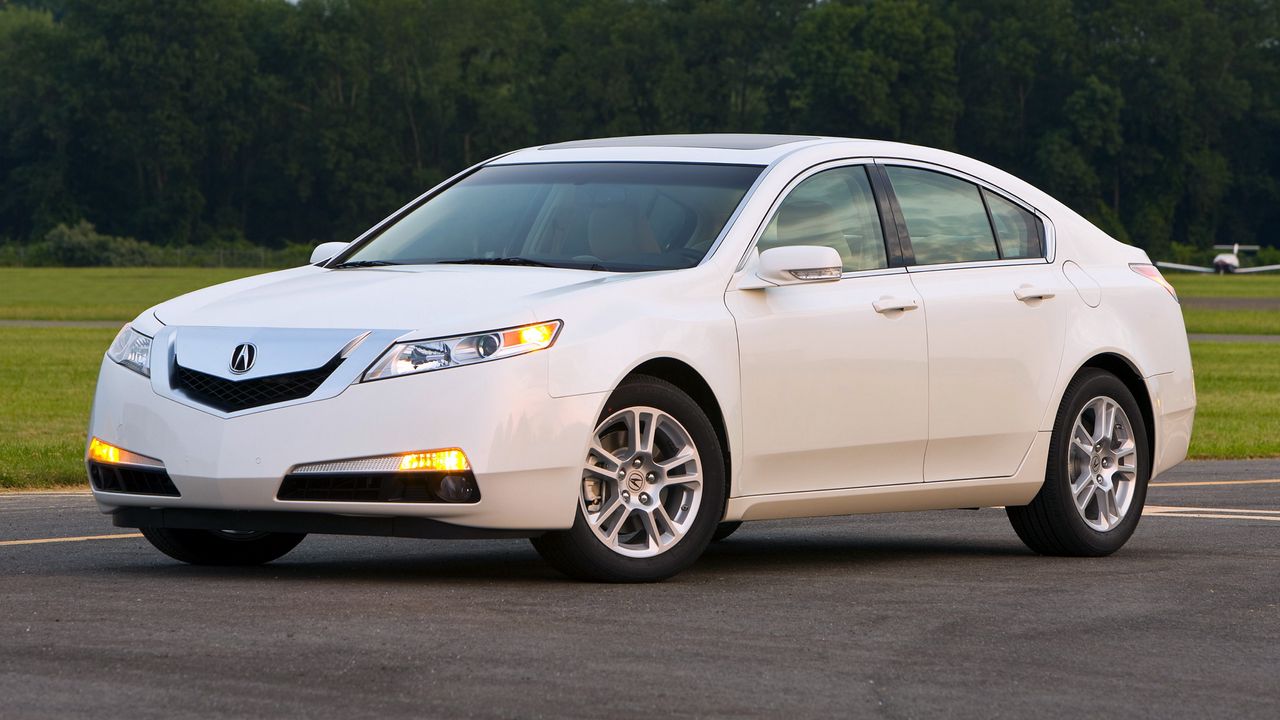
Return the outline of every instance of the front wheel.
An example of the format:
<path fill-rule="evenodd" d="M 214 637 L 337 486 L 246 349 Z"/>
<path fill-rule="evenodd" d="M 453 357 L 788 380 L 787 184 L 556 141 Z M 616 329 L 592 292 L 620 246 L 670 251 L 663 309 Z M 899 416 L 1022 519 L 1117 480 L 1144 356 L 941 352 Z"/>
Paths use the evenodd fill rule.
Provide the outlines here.
<path fill-rule="evenodd" d="M 305 538 L 305 534 L 162 528 L 140 528 L 141 532 L 152 545 L 171 558 L 190 564 L 221 566 L 244 566 L 265 564 L 281 557 L 293 549 Z"/>
<path fill-rule="evenodd" d="M 719 524 L 712 538 L 712 542 L 718 542 L 728 538 L 741 527 L 742 522 L 738 521 L 728 521 L 719 523 Z"/>
<path fill-rule="evenodd" d="M 1114 374 L 1090 369 L 1071 381 L 1056 418 L 1051 442 L 1045 482 L 1034 499 L 1027 506 L 1007 508 L 1007 514 L 1018 536 L 1034 551 L 1048 555 L 1073 556 L 1105 556 L 1120 549 L 1134 532 L 1144 505 L 1151 463 L 1147 431 L 1139 405 L 1130 391 Z"/>
<path fill-rule="evenodd" d="M 662 379 L 634 375 L 618 387 L 602 411 L 584 462 L 575 523 L 569 530 L 545 533 L 531 542 L 544 559 L 563 573 L 579 579 L 609 582 L 651 582 L 669 578 L 692 564 L 707 547 L 724 511 L 725 493 L 724 463 L 717 436 L 707 415 L 688 395 Z"/>

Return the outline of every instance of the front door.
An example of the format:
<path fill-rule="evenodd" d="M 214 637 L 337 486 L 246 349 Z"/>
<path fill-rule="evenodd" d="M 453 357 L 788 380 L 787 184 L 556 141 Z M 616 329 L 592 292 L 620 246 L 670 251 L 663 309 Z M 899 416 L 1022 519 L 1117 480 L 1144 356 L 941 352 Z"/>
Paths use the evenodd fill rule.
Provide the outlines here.
<path fill-rule="evenodd" d="M 788 245 L 825 245 L 836 248 L 843 258 L 845 275 L 838 281 L 744 290 L 731 286 L 725 300 L 736 321 L 741 361 L 743 444 L 743 466 L 738 474 L 738 494 L 749 495 L 921 482 L 928 426 L 928 370 L 924 307 L 904 268 L 887 268 L 884 235 L 865 167 L 855 165 L 819 171 L 800 181 L 781 203 L 759 241 L 758 250 Z"/>

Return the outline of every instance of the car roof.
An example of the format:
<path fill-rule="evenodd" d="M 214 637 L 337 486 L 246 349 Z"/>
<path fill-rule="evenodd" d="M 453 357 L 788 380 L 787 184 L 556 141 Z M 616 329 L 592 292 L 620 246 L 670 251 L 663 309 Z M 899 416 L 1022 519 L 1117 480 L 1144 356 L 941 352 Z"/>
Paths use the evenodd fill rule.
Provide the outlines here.
<path fill-rule="evenodd" d="M 939 149 L 890 141 L 819 136 L 752 134 L 685 134 L 617 137 L 565 142 L 521 149 L 490 160 L 488 164 L 504 165 L 579 162 L 645 162 L 733 164 L 771 166 L 792 155 L 809 164 L 848 158 L 872 158 L 888 161 L 897 160 L 922 161 L 978 178 L 993 185 L 1020 202 L 1042 210 L 1056 205 L 1061 211 L 1067 208 L 1024 181 L 978 160 Z"/>
<path fill-rule="evenodd" d="M 808 140 L 820 140 L 819 136 L 752 134 L 729 134 L 680 134 L 614 137 L 564 142 L 543 146 L 538 149 L 545 150 L 586 148 L 629 147 L 688 147 L 735 150 L 760 150 Z"/>
<path fill-rule="evenodd" d="M 780 158 L 802 148 L 828 143 L 849 141 L 842 138 L 798 135 L 742 134 L 682 134 L 614 137 L 563 142 L 522 149 L 493 160 L 493 164 L 517 164 L 559 162 L 643 161 L 654 162 L 688 162 L 769 165 Z"/>

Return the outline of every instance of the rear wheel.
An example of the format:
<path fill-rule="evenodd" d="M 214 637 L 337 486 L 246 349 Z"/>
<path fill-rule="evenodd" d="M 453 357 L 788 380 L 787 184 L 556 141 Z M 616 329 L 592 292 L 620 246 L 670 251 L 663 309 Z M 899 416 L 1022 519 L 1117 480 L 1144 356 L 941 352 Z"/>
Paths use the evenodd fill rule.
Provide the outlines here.
<path fill-rule="evenodd" d="M 725 500 L 724 465 L 719 442 L 706 413 L 689 397 L 669 382 L 646 376 L 633 376 L 620 385 L 602 411 L 585 459 L 574 526 L 568 530 L 547 533 L 531 541 L 547 562 L 573 578 L 610 582 L 648 582 L 666 579 L 691 565 L 707 547 L 723 513 Z"/>
<path fill-rule="evenodd" d="M 140 528 L 141 532 L 152 545 L 170 557 L 186 563 L 198 565 L 231 566 L 259 565 L 273 561 L 288 553 L 305 538 L 305 534 L 162 528 Z"/>
<path fill-rule="evenodd" d="M 1018 536 L 1032 549 L 1045 555 L 1082 556 L 1103 556 L 1119 550 L 1134 532 L 1144 505 L 1150 466 L 1147 431 L 1139 405 L 1127 387 L 1115 375 L 1099 370 L 1087 370 L 1070 383 L 1057 416 L 1051 442 L 1045 482 L 1030 505 L 1007 508 L 1007 514 Z"/>

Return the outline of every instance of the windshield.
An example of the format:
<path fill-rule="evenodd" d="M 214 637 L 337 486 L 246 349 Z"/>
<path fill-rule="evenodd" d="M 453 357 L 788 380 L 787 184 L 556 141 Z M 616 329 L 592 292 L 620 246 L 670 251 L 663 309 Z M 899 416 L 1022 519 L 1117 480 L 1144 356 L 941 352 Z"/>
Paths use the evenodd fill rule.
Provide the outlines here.
<path fill-rule="evenodd" d="M 615 271 L 639 271 L 687 268 L 699 264 L 763 167 L 756 166 L 633 162 L 629 163 L 566 163 L 486 166 L 435 196 L 329 267 L 353 267 L 399 264 L 460 263 L 546 266 Z"/>

